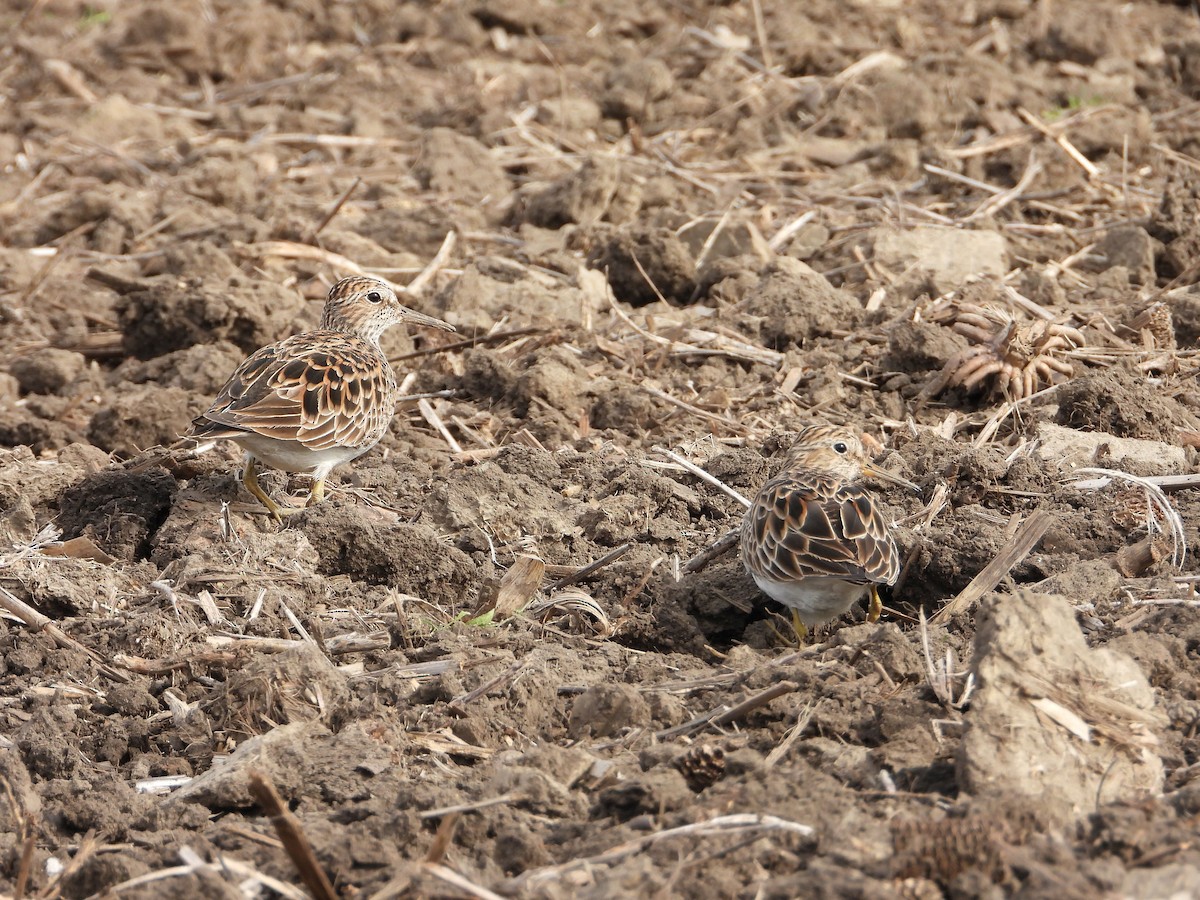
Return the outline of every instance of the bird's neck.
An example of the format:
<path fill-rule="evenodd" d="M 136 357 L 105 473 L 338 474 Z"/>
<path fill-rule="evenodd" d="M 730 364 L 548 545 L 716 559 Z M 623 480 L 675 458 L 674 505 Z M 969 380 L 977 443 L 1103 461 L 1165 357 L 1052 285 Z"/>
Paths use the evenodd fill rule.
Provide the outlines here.
<path fill-rule="evenodd" d="M 351 322 L 340 316 L 326 314 L 323 318 L 320 327 L 321 329 L 353 336 L 372 344 L 375 348 L 380 349 L 380 340 L 390 324 L 370 322 Z"/>

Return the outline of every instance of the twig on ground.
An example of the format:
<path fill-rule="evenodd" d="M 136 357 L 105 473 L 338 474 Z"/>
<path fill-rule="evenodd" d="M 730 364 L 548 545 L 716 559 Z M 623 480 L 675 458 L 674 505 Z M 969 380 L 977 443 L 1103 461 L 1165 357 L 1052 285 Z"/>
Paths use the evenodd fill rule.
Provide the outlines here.
<path fill-rule="evenodd" d="M 815 703 L 810 701 L 800 712 L 796 721 L 776 747 L 771 750 L 764 762 L 765 768 L 771 769 L 790 752 L 791 748 L 801 736 L 810 722 L 815 711 Z"/>
<path fill-rule="evenodd" d="M 349 199 L 353 193 L 362 182 L 361 176 L 356 176 L 350 185 L 335 201 L 327 213 L 311 232 L 310 239 L 315 241 L 320 234 L 329 224 Z"/>
<path fill-rule="evenodd" d="M 318 862 L 298 819 L 289 811 L 272 783 L 263 773 L 255 771 L 249 774 L 249 788 L 256 801 L 270 819 L 288 855 L 305 885 L 318 900 L 337 900 L 338 896 L 324 870 Z"/>
<path fill-rule="evenodd" d="M 1047 509 L 1039 508 L 1032 513 L 990 563 L 955 597 L 936 613 L 932 619 L 933 623 L 942 624 L 955 615 L 969 610 L 986 594 L 993 590 L 1003 577 L 1032 550 L 1052 523 L 1053 517 Z"/>
<path fill-rule="evenodd" d="M 690 413 L 715 422 L 724 426 L 735 433 L 744 433 L 747 429 L 740 423 L 727 416 L 708 411 L 673 396 L 657 388 L 643 383 L 641 388 L 651 395 L 668 402 Z"/>
<path fill-rule="evenodd" d="M 683 573 L 692 574 L 700 571 L 713 561 L 735 547 L 739 543 L 741 528 L 737 527 L 728 531 L 705 549 L 688 560 L 683 567 Z"/>
<path fill-rule="evenodd" d="M 520 798 L 521 794 L 515 791 L 511 791 L 502 795 L 484 800 L 427 810 L 420 813 L 420 818 L 426 819 L 446 817 L 466 812 L 470 812 L 488 808 L 495 806 L 508 804 Z"/>
<path fill-rule="evenodd" d="M 474 884 L 458 873 L 442 865 L 433 863 L 425 863 L 422 869 L 438 879 L 479 900 L 506 900 L 503 897 L 485 888 Z"/>
<path fill-rule="evenodd" d="M 591 563 L 581 567 L 576 571 L 561 578 L 550 587 L 550 591 L 560 590 L 587 578 L 621 558 L 632 548 L 632 544 L 627 542 L 623 544 Z"/>
<path fill-rule="evenodd" d="M 60 649 L 69 649 L 83 654 L 93 661 L 107 678 L 123 683 L 128 683 L 131 679 L 126 673 L 112 667 L 96 652 L 86 647 L 65 633 L 47 617 L 22 601 L 5 588 L 0 585 L 0 608 L 15 617 L 35 632 L 44 631 Z"/>
<path fill-rule="evenodd" d="M 979 205 L 975 211 L 965 217 L 964 222 L 969 222 L 995 214 L 1008 205 L 1021 198 L 1044 167 L 1031 152 L 1025 169 L 1015 185 L 1011 188 L 989 198 Z"/>
<path fill-rule="evenodd" d="M 443 438 L 452 451 L 459 454 L 463 453 L 462 447 L 458 443 L 428 400 L 421 398 L 418 402 L 418 408 L 422 416 Z"/>
<path fill-rule="evenodd" d="M 436 354 L 453 352 L 463 349 L 469 349 L 477 346 L 496 343 L 513 338 L 545 333 L 546 329 L 533 326 L 492 332 L 441 346 L 422 349 L 389 358 L 389 362 L 394 363 Z"/>
<path fill-rule="evenodd" d="M 1064 134 L 1049 127 L 1037 117 L 1022 107 L 1017 107 L 1016 112 L 1027 124 L 1059 146 L 1070 159 L 1082 168 L 1089 178 L 1096 179 L 1100 174 L 1100 170 L 1089 160 L 1068 140 Z"/>
<path fill-rule="evenodd" d="M 680 735 L 689 733 L 710 725 L 727 725 L 743 717 L 753 711 L 779 697 L 797 690 L 799 686 L 796 682 L 784 680 L 744 699 L 731 707 L 724 704 L 683 724 L 656 732 L 655 737 L 660 740 L 666 740 Z"/>
<path fill-rule="evenodd" d="M 461 706 L 469 704 L 490 692 L 504 685 L 511 683 L 524 668 L 532 661 L 531 657 L 525 657 L 518 660 L 507 669 L 482 685 L 470 691 L 455 698 L 451 702 L 451 706 Z"/>
<path fill-rule="evenodd" d="M 425 858 L 425 862 L 437 864 L 443 860 L 448 849 L 451 844 L 459 822 L 461 818 L 460 811 L 448 809 L 431 811 L 441 813 L 444 817 L 440 823 Z M 426 813 L 421 816 L 427 818 L 434 818 Z"/>
<path fill-rule="evenodd" d="M 751 507 L 751 501 L 736 490 L 726 485 L 714 476 L 675 452 L 660 446 L 654 446 L 651 451 L 666 457 L 682 467 L 695 476 L 726 494 L 746 508 Z"/>
<path fill-rule="evenodd" d="M 768 241 L 768 245 L 772 251 L 779 252 L 795 234 L 815 218 L 817 214 L 815 210 L 809 210 L 789 222 L 777 231 Z"/>
<path fill-rule="evenodd" d="M 445 264 L 451 256 L 457 242 L 457 232 L 450 230 L 446 235 L 441 246 L 431 261 L 407 286 L 404 291 L 411 295 L 421 295 L 437 273 Z"/>

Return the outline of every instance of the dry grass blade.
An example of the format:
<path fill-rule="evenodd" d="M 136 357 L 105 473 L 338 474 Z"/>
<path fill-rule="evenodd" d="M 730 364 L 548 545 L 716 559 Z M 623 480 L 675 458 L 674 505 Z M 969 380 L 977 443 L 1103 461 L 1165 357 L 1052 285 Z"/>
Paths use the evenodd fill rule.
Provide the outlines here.
<path fill-rule="evenodd" d="M 361 176 L 356 176 L 352 182 L 335 201 L 327 212 L 309 235 L 309 239 L 314 241 L 329 224 L 349 199 L 353 193 L 362 182 Z"/>
<path fill-rule="evenodd" d="M 410 295 L 419 296 L 426 289 L 439 270 L 444 267 L 454 250 L 458 238 L 457 231 L 448 231 L 438 251 L 430 262 L 408 285 L 404 291 Z"/>
<path fill-rule="evenodd" d="M 453 452 L 462 454 L 463 450 L 428 400 L 422 399 L 418 401 L 418 408 L 422 416 L 442 437 Z"/>
<path fill-rule="evenodd" d="M 1053 515 L 1047 509 L 1036 509 L 1026 520 L 991 562 L 956 596 L 934 615 L 932 621 L 940 625 L 954 616 L 973 608 L 983 596 L 993 590 L 1003 577 L 1019 562 L 1024 559 L 1042 537 L 1053 521 Z"/>
<path fill-rule="evenodd" d="M 966 217 L 963 221 L 968 222 L 993 215 L 1003 208 L 1019 199 L 1028 189 L 1043 167 L 1031 152 L 1025 169 L 1018 181 L 1013 187 L 985 200 L 976 210 Z"/>
<path fill-rule="evenodd" d="M 317 900 L 337 900 L 338 896 L 325 872 L 317 860 L 298 820 L 287 808 L 273 785 L 265 775 L 259 772 L 251 772 L 250 777 L 250 790 L 256 801 L 270 818 L 279 838 L 305 884 Z"/>
<path fill-rule="evenodd" d="M 785 736 L 767 756 L 764 762 L 764 766 L 769 769 L 774 767 L 785 757 L 807 728 L 811 720 L 816 708 L 815 702 L 809 702 L 800 712 L 796 721 L 789 729 Z"/>
<path fill-rule="evenodd" d="M 234 245 L 247 255 L 260 257 L 273 256 L 288 259 L 310 260 L 322 263 L 337 271 L 358 274 L 367 274 L 366 270 L 357 263 L 345 256 L 310 245 L 291 241 L 278 240 Z M 402 292 L 404 287 L 388 282 L 393 289 Z M 381 276 L 373 276 L 385 281 Z"/>
<path fill-rule="evenodd" d="M 134 888 L 175 878 L 191 876 L 203 871 L 211 872 L 219 876 L 232 875 L 242 880 L 242 886 L 249 897 L 254 895 L 250 893 L 261 886 L 288 900 L 312 900 L 312 895 L 292 885 L 257 871 L 248 864 L 226 856 L 217 856 L 212 863 L 206 863 L 195 858 L 196 854 L 184 846 L 180 851 L 181 858 L 185 858 L 185 864 L 144 874 L 105 888 L 104 896 L 117 896 Z M 164 893 L 165 896 L 181 896 L 177 893 Z M 43 897 L 56 896 L 48 895 L 43 892 Z"/>
<path fill-rule="evenodd" d="M 502 795 L 483 800 L 423 811 L 420 815 L 421 819 L 443 818 L 441 817 L 453 818 L 465 812 L 471 812 L 511 803 L 519 799 L 522 795 L 518 792 L 514 791 Z M 439 861 L 441 857 L 434 858 L 432 852 L 427 857 L 427 861 L 434 862 Z"/>
<path fill-rule="evenodd" d="M 491 692 L 514 682 L 518 675 L 533 661 L 529 655 L 516 661 L 507 669 L 473 690 L 454 698 L 451 704 L 461 707 L 469 704 Z"/>
<path fill-rule="evenodd" d="M 921 641 L 928 682 L 938 700 L 947 707 L 955 710 L 961 709 L 969 698 L 974 688 L 974 673 L 966 672 L 962 692 L 956 698 L 955 693 L 956 682 L 964 677 L 962 672 L 958 671 L 956 656 L 951 648 L 947 648 L 945 657 L 935 662 L 933 658 L 927 619 L 922 608 L 918 617 Z"/>
<path fill-rule="evenodd" d="M 1039 118 L 1022 107 L 1018 107 L 1016 112 L 1025 122 L 1037 131 L 1057 144 L 1072 161 L 1085 171 L 1089 178 L 1095 179 L 1099 177 L 1101 171 L 1089 160 L 1060 132 L 1050 128 Z"/>

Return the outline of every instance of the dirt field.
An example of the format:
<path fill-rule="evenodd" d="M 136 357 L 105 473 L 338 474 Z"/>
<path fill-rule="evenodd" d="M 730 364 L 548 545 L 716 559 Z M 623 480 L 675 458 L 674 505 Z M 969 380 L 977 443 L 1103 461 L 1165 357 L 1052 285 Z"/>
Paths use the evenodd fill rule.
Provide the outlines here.
<path fill-rule="evenodd" d="M 1188 486 L 1137 479 L 1197 473 L 1200 214 L 1200 26 L 1191 4 L 1136 0 L 897 0 L 290 2 L 0 0 L 0 607 L 0 894 L 17 897 L 304 897 L 311 888 L 254 794 L 253 773 L 274 784 L 339 897 L 1200 897 L 1200 620 L 1193 589 L 1200 496 Z M 408 394 L 381 446 L 332 478 L 330 500 L 278 527 L 242 489 L 231 445 L 191 460 L 146 452 L 176 439 L 248 351 L 314 324 L 331 281 L 360 269 L 411 287 L 410 305 L 455 323 L 459 335 L 393 330 L 385 341 Z M 883 491 L 906 565 L 876 626 L 858 609 L 799 650 L 780 641 L 788 620 L 755 590 L 733 553 L 696 559 L 741 520 L 739 500 L 766 480 L 795 430 L 814 422 L 850 423 L 882 441 L 884 465 L 921 485 L 921 497 Z"/>

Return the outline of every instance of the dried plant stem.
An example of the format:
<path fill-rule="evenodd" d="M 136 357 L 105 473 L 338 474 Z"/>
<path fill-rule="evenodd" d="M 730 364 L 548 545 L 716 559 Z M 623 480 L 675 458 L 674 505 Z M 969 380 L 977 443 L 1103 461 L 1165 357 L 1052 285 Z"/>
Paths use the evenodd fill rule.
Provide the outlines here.
<path fill-rule="evenodd" d="M 361 176 L 356 176 L 350 186 L 339 196 L 326 214 L 313 230 L 311 235 L 311 239 L 315 240 L 334 218 L 362 182 Z"/>
<path fill-rule="evenodd" d="M 581 567 L 576 571 L 563 577 L 550 587 L 550 591 L 556 591 L 589 577 L 598 571 L 618 560 L 632 548 L 632 544 L 627 542 L 623 544 L 591 563 Z"/>
<path fill-rule="evenodd" d="M 431 404 L 426 399 L 420 399 L 418 403 L 418 408 L 424 418 L 443 438 L 453 452 L 461 454 L 463 450 L 446 426 Z"/>
<path fill-rule="evenodd" d="M 1018 181 L 1013 187 L 985 200 L 978 208 L 963 220 L 968 222 L 993 215 L 1008 205 L 1019 199 L 1028 189 L 1037 176 L 1044 168 L 1031 152 L 1025 169 Z"/>
<path fill-rule="evenodd" d="M 287 808 L 274 786 L 266 776 L 259 772 L 250 772 L 250 790 L 256 801 L 270 818 L 278 836 L 305 885 L 317 900 L 337 900 L 338 896 L 325 872 L 317 860 L 298 820 Z"/>
<path fill-rule="evenodd" d="M 1046 125 L 1037 117 L 1022 107 L 1017 107 L 1016 112 L 1027 124 L 1059 146 L 1069 158 L 1083 169 L 1091 179 L 1096 179 L 1100 174 L 1100 170 L 1077 149 L 1062 133 L 1057 132 Z"/>
<path fill-rule="evenodd" d="M 36 832 L 31 829 L 25 834 L 21 849 L 18 869 L 13 892 L 13 900 L 23 900 L 28 886 L 33 860 L 33 856 L 36 845 Z M 28 827 L 27 822 L 24 827 Z"/>
<path fill-rule="evenodd" d="M 649 385 L 643 384 L 641 388 L 651 395 L 678 407 L 683 410 L 692 414 L 720 424 L 732 431 L 739 432 L 745 432 L 744 426 L 729 417 L 708 411 L 679 399 L 659 389 Z"/>
<path fill-rule="evenodd" d="M 986 594 L 993 590 L 1003 577 L 1019 562 L 1024 559 L 1042 537 L 1053 521 L 1053 517 L 1048 510 L 1039 508 L 1031 514 L 997 555 L 962 591 L 935 614 L 932 620 L 935 624 L 943 624 L 955 615 L 969 610 Z"/>
<path fill-rule="evenodd" d="M 668 458 L 692 474 L 731 497 L 747 509 L 752 505 L 750 500 L 709 473 L 680 455 L 660 446 L 654 446 L 652 451 Z"/>
<path fill-rule="evenodd" d="M 122 683 L 128 683 L 130 679 L 127 674 L 108 665 L 100 655 L 86 647 L 65 633 L 47 617 L 19 599 L 5 588 L 0 587 L 0 608 L 14 616 L 35 632 L 44 632 L 49 635 L 58 647 L 82 653 L 94 662 L 106 676 Z"/>
<path fill-rule="evenodd" d="M 732 549 L 738 544 L 741 531 L 740 527 L 728 531 L 705 549 L 688 560 L 683 567 L 684 573 L 691 574 L 700 571 L 715 559 Z"/>
<path fill-rule="evenodd" d="M 411 295 L 421 295 L 440 269 L 444 267 L 453 252 L 457 242 L 457 231 L 448 231 L 442 244 L 432 260 L 405 288 L 405 292 Z"/>
<path fill-rule="evenodd" d="M 763 765 L 768 769 L 772 768 L 780 762 L 787 754 L 806 729 L 811 720 L 816 708 L 815 702 L 809 702 L 800 712 L 796 721 L 788 731 L 783 739 L 767 756 Z"/>
<path fill-rule="evenodd" d="M 495 806 L 508 804 L 516 800 L 521 796 L 519 792 L 511 791 L 502 795 L 484 800 L 444 807 L 425 811 L 419 814 L 421 819 L 439 818 L 465 812 L 470 812 L 488 808 Z"/>
<path fill-rule="evenodd" d="M 797 683 L 785 680 L 777 683 L 764 690 L 750 696 L 731 707 L 723 705 L 683 724 L 656 732 L 655 736 L 660 740 L 665 740 L 695 731 L 709 725 L 726 725 L 738 720 L 754 710 L 781 696 L 795 691 L 799 687 Z"/>
<path fill-rule="evenodd" d="M 463 349 L 467 349 L 482 345 L 498 343 L 513 338 L 544 333 L 546 329 L 534 326 L 522 328 L 490 332 L 486 334 L 437 347 L 427 348 L 389 358 L 389 362 L 394 363 L 441 353 L 454 352 Z"/>

